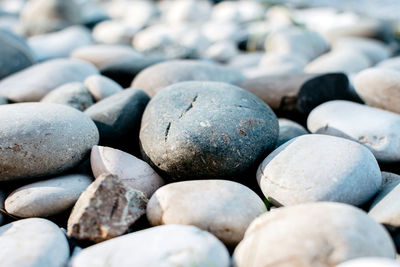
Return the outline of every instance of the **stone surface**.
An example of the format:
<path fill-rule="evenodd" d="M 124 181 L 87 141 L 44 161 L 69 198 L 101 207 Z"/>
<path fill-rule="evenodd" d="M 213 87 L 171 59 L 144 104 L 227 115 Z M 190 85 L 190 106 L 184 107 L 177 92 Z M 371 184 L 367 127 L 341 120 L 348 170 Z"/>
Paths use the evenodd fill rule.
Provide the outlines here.
<path fill-rule="evenodd" d="M 165 224 L 183 224 L 196 226 L 213 234 L 221 240 L 226 245 L 232 247 L 236 246 L 242 239 L 247 228 L 255 218 L 266 211 L 266 207 L 257 194 L 245 186 L 235 182 L 223 180 L 198 180 L 196 181 L 187 181 L 169 184 L 164 186 L 157 190 L 151 198 L 147 206 L 147 217 L 149 221 L 153 226 Z"/>
<path fill-rule="evenodd" d="M 87 248 L 81 251 L 73 260 L 71 266 L 74 267 L 87 267 L 91 266 L 104 267 L 120 267 L 143 266 L 163 266 L 167 267 L 182 266 L 226 267 L 230 266 L 230 259 L 228 251 L 219 240 L 209 233 L 193 226 L 179 225 L 166 225 L 151 228 L 122 236 Z"/>
<path fill-rule="evenodd" d="M 0 48 L 1 46 L 0 55 L 0 80 L 7 76 L 30 66 L 35 62 L 32 52 L 28 45 L 26 44 L 25 40 L 9 31 L 0 28 Z"/>
<path fill-rule="evenodd" d="M 395 56 L 397 57 L 392 57 L 388 59 L 382 61 L 377 64 L 376 67 L 382 68 L 386 68 L 398 70 L 400 71 L 400 56 Z"/>
<path fill-rule="evenodd" d="M 93 29 L 93 32 L 92 32 L 94 40 L 98 43 L 109 44 L 115 44 L 130 45 L 134 36 L 138 31 L 139 29 L 133 25 L 129 23 L 123 21 L 117 20 L 107 20 L 97 24 Z"/>
<path fill-rule="evenodd" d="M 79 240 L 85 240 L 98 243 L 124 234 L 132 224 L 144 214 L 145 214 L 146 206 L 148 200 L 143 193 L 124 185 L 118 177 L 108 174 L 99 176 L 81 195 L 75 205 L 68 220 L 67 235 Z"/>
<path fill-rule="evenodd" d="M 239 177 L 261 161 L 274 147 L 278 136 L 278 122 L 270 108 L 258 98 L 252 94 L 240 88 L 228 84 L 215 82 L 182 82 L 161 90 L 149 103 L 143 115 L 140 133 L 140 140 L 144 159 L 157 169 L 156 170 L 173 179 L 179 180 L 213 178 L 218 179 Z"/>
<path fill-rule="evenodd" d="M 357 74 L 354 81 L 354 87 L 357 93 L 362 99 L 365 103 L 371 106 L 387 110 L 398 113 L 400 113 L 400 70 L 391 69 L 385 68 L 371 68 L 363 71 Z"/>
<path fill-rule="evenodd" d="M 379 167 L 372 153 L 366 148 L 358 143 L 341 138 L 331 136 L 314 134 L 300 136 L 284 144 L 274 151 L 262 162 L 257 171 L 257 180 L 265 196 L 272 201 L 286 206 L 309 202 L 326 201 L 341 202 L 354 205 L 360 205 L 371 199 L 381 186 L 382 180 Z"/>
<path fill-rule="evenodd" d="M 34 53 L 35 57 L 38 61 L 43 61 L 51 59 L 58 58 L 69 57 L 70 53 L 74 50 L 80 47 L 87 46 L 92 44 L 92 40 L 90 31 L 86 28 L 82 26 L 72 26 L 57 32 L 34 36 L 28 39 L 29 46 L 31 47 Z"/>
<path fill-rule="evenodd" d="M 359 257 L 384 257 L 394 259 L 396 254 L 394 246 L 390 236 L 383 227 L 376 222 L 363 211 L 349 205 L 323 202 L 324 203 L 312 203 L 276 209 L 266 213 L 254 220 L 247 230 L 244 239 L 236 248 L 233 256 L 234 266 L 240 267 L 253 266 L 334 266 L 342 262 Z"/>
<path fill-rule="evenodd" d="M 37 177 L 56 174 L 73 167 L 79 163 L 89 152 L 93 145 L 98 143 L 99 136 L 97 128 L 91 119 L 79 111 L 63 105 L 46 103 L 23 103 L 19 104 L 4 105 L 0 106 L 0 123 L 1 127 L 0 136 L 0 180 L 3 181 Z"/>
<path fill-rule="evenodd" d="M 26 185 L 15 190 L 8 196 L 5 202 L 5 209 L 11 215 L 23 218 L 36 217 L 46 217 L 58 214 L 72 207 L 78 199 L 80 194 L 88 187 L 92 180 L 89 176 L 75 174 L 56 177 Z"/>
<path fill-rule="evenodd" d="M 84 84 L 92 95 L 96 102 L 104 99 L 114 94 L 121 92 L 123 89 L 119 84 L 108 78 L 104 76 L 100 75 L 91 75 L 85 79 Z"/>
<path fill-rule="evenodd" d="M 351 102 L 338 100 L 328 102 L 321 105 L 314 109 L 310 114 L 307 120 L 307 127 L 313 133 L 327 134 L 346 138 L 361 143 L 371 150 L 379 162 L 396 162 L 400 160 L 400 152 L 397 148 L 400 144 L 399 131 L 400 133 L 400 117 L 398 114 Z"/>
<path fill-rule="evenodd" d="M 164 184 L 163 179 L 151 168 L 149 164 L 129 154 L 119 150 L 108 147 L 96 146 L 92 148 L 90 161 L 94 177 L 98 177 L 104 174 L 111 174 L 119 178 L 124 183 L 128 185 L 132 188 L 141 191 L 149 198 L 151 197 L 156 190 Z"/>
<path fill-rule="evenodd" d="M 58 87 L 47 94 L 42 98 L 40 102 L 53 103 L 67 105 L 79 110 L 82 111 L 86 110 L 89 107 L 95 103 L 92 96 L 86 87 L 82 83 L 78 82 L 73 82 L 71 83 L 67 83 Z"/>
<path fill-rule="evenodd" d="M 218 42 L 213 44 L 209 47 L 207 49 L 204 53 L 204 57 L 211 59 L 224 63 L 235 57 L 239 52 L 238 48 L 236 43 L 232 41 L 221 41 L 223 42 Z"/>
<path fill-rule="evenodd" d="M 72 59 L 54 59 L 32 66 L 14 74 L 0 81 L 0 94 L 15 102 L 32 102 L 39 101 L 48 93 L 59 86 L 69 82 L 81 82 L 88 76 L 98 73 L 98 70 L 91 64 L 80 60 Z"/>
<path fill-rule="evenodd" d="M 36 267 L 50 266 L 59 267 L 64 267 L 68 261 L 69 255 L 69 249 L 67 240 L 65 237 L 63 232 L 52 222 L 46 219 L 34 218 L 29 218 L 13 222 L 0 227 L 0 255 L 1 265 L 5 267 L 25 266 Z"/>
<path fill-rule="evenodd" d="M 234 69 L 211 63 L 187 60 L 176 60 L 174 61 L 162 62 L 145 69 L 136 76 L 132 83 L 132 87 L 143 89 L 148 94 L 152 97 L 162 89 L 175 83 L 186 81 L 212 81 L 232 83 L 236 82 L 244 78 L 241 73 Z"/>
<path fill-rule="evenodd" d="M 89 116 L 95 123 L 100 132 L 100 144 L 103 145 L 124 150 L 131 153 L 138 154 L 139 152 L 139 133 L 141 120 L 145 107 L 150 99 L 146 93 L 139 89 L 129 88 L 113 95 L 95 104 L 85 111 L 85 114 Z"/>
<path fill-rule="evenodd" d="M 376 257 L 362 257 L 364 258 L 359 258 L 347 261 L 336 266 L 339 267 L 400 267 L 400 263 L 397 261 L 393 259 L 382 258 Z"/>
<path fill-rule="evenodd" d="M 276 146 L 277 147 L 278 147 L 284 143 L 296 137 L 303 135 L 308 134 L 308 132 L 304 127 L 297 123 L 293 121 L 286 119 L 280 118 L 279 120 L 278 118 L 279 128 L 279 133 L 278 140 Z"/>

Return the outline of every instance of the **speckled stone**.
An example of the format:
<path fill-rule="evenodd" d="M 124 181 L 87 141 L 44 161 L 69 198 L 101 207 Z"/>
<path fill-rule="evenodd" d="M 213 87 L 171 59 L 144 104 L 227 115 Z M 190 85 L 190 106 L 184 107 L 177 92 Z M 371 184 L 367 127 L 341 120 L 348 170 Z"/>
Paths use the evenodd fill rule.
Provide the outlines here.
<path fill-rule="evenodd" d="M 215 82 L 183 82 L 171 86 L 161 91 L 150 101 L 144 112 L 140 133 L 140 140 L 144 159 L 164 174 L 172 179 L 179 180 L 213 178 L 218 179 L 239 177 L 263 159 L 275 146 L 278 135 L 278 122 L 276 117 L 268 106 L 252 94 L 240 88 L 228 84 Z"/>
<path fill-rule="evenodd" d="M 3 181 L 38 177 L 57 174 L 75 166 L 89 153 L 91 148 L 98 143 L 99 137 L 98 131 L 92 120 L 81 112 L 64 105 L 45 103 L 21 103 L 21 104 L 0 105 L 0 180 Z"/>

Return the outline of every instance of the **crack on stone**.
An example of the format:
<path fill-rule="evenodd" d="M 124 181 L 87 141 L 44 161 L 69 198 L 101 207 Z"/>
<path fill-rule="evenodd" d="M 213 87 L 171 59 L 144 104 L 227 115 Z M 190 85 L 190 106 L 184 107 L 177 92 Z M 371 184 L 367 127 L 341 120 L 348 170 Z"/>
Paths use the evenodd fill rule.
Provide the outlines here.
<path fill-rule="evenodd" d="M 169 122 L 166 128 L 165 133 L 165 142 L 167 142 L 169 132 L 172 122 Z"/>
<path fill-rule="evenodd" d="M 262 177 L 269 181 L 272 184 L 282 189 L 290 191 L 307 191 L 313 188 L 312 186 L 307 187 L 303 189 L 297 190 L 294 188 L 292 188 L 286 187 L 274 181 L 269 178 L 268 177 L 268 176 L 264 174 L 263 168 L 260 165 L 259 169 L 262 175 Z"/>
<path fill-rule="evenodd" d="M 194 107 L 194 103 L 196 102 L 198 98 L 198 94 L 196 94 L 194 98 L 192 100 L 190 104 L 179 117 L 180 120 L 189 110 L 190 110 Z"/>

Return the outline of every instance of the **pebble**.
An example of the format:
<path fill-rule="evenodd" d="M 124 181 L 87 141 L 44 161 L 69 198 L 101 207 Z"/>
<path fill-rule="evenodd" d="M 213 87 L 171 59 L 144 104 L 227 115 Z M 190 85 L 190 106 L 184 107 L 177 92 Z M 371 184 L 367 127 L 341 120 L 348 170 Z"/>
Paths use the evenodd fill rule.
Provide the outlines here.
<path fill-rule="evenodd" d="M 392 240 L 386 230 L 361 210 L 347 204 L 322 202 L 323 203 L 311 203 L 276 209 L 266 213 L 254 220 L 246 231 L 244 239 L 236 248 L 233 255 L 233 264 L 238 267 L 255 266 L 274 266 L 278 264 L 282 266 L 333 266 L 351 259 L 362 257 L 382 257 L 394 259 L 396 254 Z"/>
<path fill-rule="evenodd" d="M 165 224 L 183 224 L 196 226 L 213 234 L 217 237 L 226 245 L 230 247 L 236 246 L 242 239 L 247 228 L 254 219 L 262 213 L 266 212 L 266 208 L 262 200 L 251 190 L 245 186 L 235 182 L 223 180 L 198 180 L 196 181 L 187 181 L 169 184 L 164 186 L 157 190 L 151 198 L 147 206 L 147 217 L 151 225 L 155 226 Z"/>
<path fill-rule="evenodd" d="M 396 56 L 382 61 L 377 64 L 376 67 L 383 68 L 387 68 L 391 69 L 398 70 L 400 71 L 400 56 Z"/>
<path fill-rule="evenodd" d="M 215 237 L 211 234 L 196 227 L 183 225 L 164 225 L 128 234 L 87 248 L 81 251 L 72 261 L 71 267 L 86 267 L 90 266 L 103 267 L 120 267 L 143 266 L 163 266 L 168 267 L 179 266 L 230 267 L 230 261 L 229 253 L 223 244 Z"/>
<path fill-rule="evenodd" d="M 141 29 L 147 26 L 151 23 L 153 19 L 156 19 L 159 13 L 158 7 L 156 6 L 154 2 L 148 1 L 114 1 L 107 3 L 107 12 L 110 16 L 110 17 L 117 20 L 121 20 L 128 23 L 136 28 Z"/>
<path fill-rule="evenodd" d="M 67 235 L 76 239 L 89 241 L 97 243 L 119 236 L 125 233 L 131 225 L 145 213 L 148 200 L 143 193 L 124 185 L 118 177 L 108 174 L 103 174 L 98 177 L 80 196 L 73 209 L 68 220 Z"/>
<path fill-rule="evenodd" d="M 353 259 L 342 263 L 336 266 L 337 267 L 400 267 L 400 263 L 398 261 L 391 259 L 375 257 L 360 257 L 362 258 Z"/>
<path fill-rule="evenodd" d="M 52 266 L 53 267 L 64 267 L 68 260 L 70 251 L 67 240 L 61 230 L 52 222 L 48 220 L 39 218 L 30 218 L 12 222 L 0 227 L 0 255 L 1 265 L 5 267 L 27 266 L 34 267 Z"/>
<path fill-rule="evenodd" d="M 113 44 L 130 45 L 134 36 L 139 30 L 137 27 L 133 26 L 129 23 L 123 21 L 115 20 L 107 20 L 96 24 L 93 30 L 93 36 L 94 40 L 98 43 L 109 44 Z"/>
<path fill-rule="evenodd" d="M 139 136 L 142 149 L 143 158 L 163 174 L 175 180 L 211 178 L 219 179 L 236 177 L 240 177 L 266 156 L 275 146 L 279 130 L 277 119 L 269 107 L 254 95 L 240 88 L 228 84 L 216 82 L 181 82 L 161 90 L 149 103 L 144 112 Z"/>
<path fill-rule="evenodd" d="M 93 146 L 91 153 L 90 161 L 93 174 L 96 178 L 104 174 L 111 174 L 117 177 L 125 184 L 136 190 L 143 192 L 149 199 L 158 188 L 164 185 L 163 179 L 151 168 L 149 164 L 132 155 L 119 150 L 108 147 L 98 146 Z"/>
<path fill-rule="evenodd" d="M 231 41 L 221 41 L 223 42 L 218 42 L 208 47 L 204 54 L 205 57 L 222 63 L 227 62 L 231 59 L 235 57 L 239 52 L 239 51 L 235 42 Z"/>
<path fill-rule="evenodd" d="M 354 80 L 354 87 L 357 93 L 362 99 L 365 103 L 371 106 L 391 111 L 396 113 L 400 113 L 400 108 L 399 104 L 400 98 L 400 70 L 384 68 L 370 68 L 358 73 Z"/>
<path fill-rule="evenodd" d="M 210 1 L 206 0 L 201 1 L 193 0 L 176 0 L 169 3 L 168 8 L 165 13 L 165 18 L 166 22 L 170 24 L 174 24 L 193 23 L 206 21 L 210 18 L 212 6 Z"/>
<path fill-rule="evenodd" d="M 14 34 L 10 31 L 0 28 L 0 48 L 1 46 L 0 55 L 0 80 L 14 73 L 26 68 L 34 64 L 35 62 L 32 51 L 27 44 L 24 39 Z"/>
<path fill-rule="evenodd" d="M 89 116 L 95 123 L 100 133 L 100 144 L 124 150 L 130 153 L 137 154 L 139 153 L 139 132 L 142 116 L 145 108 L 150 99 L 146 93 L 139 89 L 130 88 L 121 91 L 98 102 L 86 110 L 85 109 L 85 114 Z"/>
<path fill-rule="evenodd" d="M 42 98 L 40 102 L 53 103 L 67 105 L 76 109 L 83 111 L 90 107 L 94 102 L 93 98 L 89 91 L 84 85 L 83 83 L 77 82 L 67 83 L 62 85 L 51 91 Z"/>
<path fill-rule="evenodd" d="M 75 203 L 83 191 L 88 187 L 91 182 L 91 178 L 85 175 L 74 174 L 68 175 L 56 177 L 26 185 L 17 189 L 10 194 L 5 201 L 5 209 L 11 215 L 23 218 L 36 217 L 46 217 L 58 214 L 72 207 Z"/>
<path fill-rule="evenodd" d="M 156 64 L 144 70 L 137 75 L 133 81 L 131 87 L 143 89 L 151 97 L 152 97 L 164 88 L 175 83 L 187 81 L 214 81 L 219 82 L 234 83 L 244 78 L 244 76 L 237 70 L 227 67 L 211 63 L 191 60 L 174 60 Z"/>
<path fill-rule="evenodd" d="M 99 135 L 96 127 L 92 120 L 81 112 L 69 107 L 63 105 L 47 103 L 20 103 L 22 104 L 0 105 L 0 123 L 1 127 L 0 136 L 0 180 L 4 181 L 38 177 L 53 175 L 69 169 L 75 166 L 89 153 L 92 146 L 98 143 Z"/>
<path fill-rule="evenodd" d="M 216 21 L 230 21 L 240 23 L 245 23 L 250 21 L 261 20 L 264 18 L 265 6 L 262 5 L 262 3 L 255 1 L 221 1 L 215 5 L 212 11 L 212 19 Z"/>
<path fill-rule="evenodd" d="M 0 95 L 5 97 L 14 102 L 32 102 L 39 101 L 48 93 L 54 89 L 68 82 L 81 82 L 88 76 L 98 73 L 98 70 L 91 64 L 80 60 L 72 59 L 54 59 L 42 63 L 36 64 L 32 66 L 7 77 L 0 81 Z"/>
<path fill-rule="evenodd" d="M 281 118 L 279 120 L 278 118 L 279 128 L 279 133 L 278 140 L 276 146 L 277 147 L 296 137 L 303 135 L 308 134 L 308 131 L 301 125 L 293 121 L 287 119 Z"/>
<path fill-rule="evenodd" d="M 327 102 L 315 108 L 310 114 L 307 120 L 307 126 L 311 133 L 325 134 L 337 136 L 349 139 L 360 143 L 370 149 L 378 161 L 387 163 L 400 161 L 400 152 L 397 148 L 400 144 L 400 117 L 398 114 L 348 101 L 335 100 Z"/>
<path fill-rule="evenodd" d="M 257 180 L 264 195 L 272 201 L 285 206 L 295 205 L 299 203 L 326 201 L 341 202 L 354 205 L 360 205 L 371 199 L 381 186 L 382 180 L 379 167 L 372 153 L 365 147 L 355 142 L 332 136 L 313 134 L 300 136 L 284 144 L 274 151 L 262 162 L 257 171 Z"/>
<path fill-rule="evenodd" d="M 92 44 L 92 40 L 90 31 L 86 28 L 82 26 L 72 26 L 56 32 L 33 36 L 28 39 L 28 43 L 32 50 L 37 61 L 41 62 L 46 60 L 58 58 L 69 57 L 70 53 L 74 50 L 80 47 L 87 46 Z"/>
<path fill-rule="evenodd" d="M 93 97 L 95 101 L 99 101 L 111 96 L 122 91 L 123 89 L 119 84 L 112 80 L 104 76 L 100 75 L 91 75 L 84 80 L 84 84 L 87 88 Z"/>

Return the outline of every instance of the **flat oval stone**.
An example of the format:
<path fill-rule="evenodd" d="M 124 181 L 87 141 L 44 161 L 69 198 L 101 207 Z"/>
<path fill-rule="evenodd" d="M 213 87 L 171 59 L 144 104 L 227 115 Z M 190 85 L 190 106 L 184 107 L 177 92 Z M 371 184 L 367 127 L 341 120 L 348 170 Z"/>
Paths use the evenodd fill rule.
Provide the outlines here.
<path fill-rule="evenodd" d="M 147 206 L 147 218 L 152 225 L 171 224 L 183 224 L 196 226 L 213 234 L 221 240 L 225 245 L 233 247 L 241 241 L 247 228 L 255 218 L 266 211 L 266 207 L 257 194 L 245 186 L 235 182 L 224 180 L 200 180 L 196 181 L 187 181 L 169 184 L 158 189 L 151 198 Z"/>
<path fill-rule="evenodd" d="M 25 266 L 36 267 L 50 266 L 55 267 L 64 267 L 68 261 L 69 255 L 69 248 L 67 240 L 64 234 L 59 227 L 49 220 L 38 218 L 30 218 L 13 222 L 0 227 L 0 255 L 1 265 L 5 267 Z"/>
<path fill-rule="evenodd" d="M 119 84 L 112 80 L 104 76 L 100 75 L 91 75 L 85 79 L 84 84 L 92 95 L 95 100 L 98 101 L 102 100 L 114 94 L 121 92 L 123 89 Z"/>
<path fill-rule="evenodd" d="M 364 258 L 359 258 L 347 261 L 340 264 L 335 267 L 400 267 L 400 263 L 397 261 L 393 259 L 382 258 L 376 257 L 362 257 Z"/>
<path fill-rule="evenodd" d="M 379 167 L 372 153 L 366 148 L 358 143 L 341 138 L 331 136 L 314 134 L 300 136 L 284 144 L 270 154 L 259 167 L 257 173 L 257 180 L 265 196 L 272 201 L 286 206 L 309 202 L 326 201 L 341 202 L 356 205 L 361 205 L 373 197 L 380 187 L 382 180 Z"/>
<path fill-rule="evenodd" d="M 103 174 L 111 174 L 118 177 L 122 182 L 137 190 L 142 191 L 149 199 L 156 190 L 164 184 L 163 179 L 152 169 L 148 163 L 139 159 L 134 156 L 119 150 L 108 147 L 99 146 L 95 146 L 92 148 L 90 161 L 93 174 L 96 178 Z"/>
<path fill-rule="evenodd" d="M 93 74 L 97 74 L 98 70 L 91 64 L 80 60 L 72 59 L 54 59 L 32 66 L 14 74 L 0 81 L 0 94 L 15 102 L 34 102 L 39 101 L 48 93 L 59 86 L 69 82 L 82 82 L 87 77 Z"/>
<path fill-rule="evenodd" d="M 73 82 L 71 83 L 67 83 L 58 87 L 47 94 L 42 98 L 40 102 L 53 103 L 68 105 L 81 111 L 85 110 L 89 107 L 95 103 L 92 96 L 88 89 L 82 83 L 78 82 Z"/>
<path fill-rule="evenodd" d="M 278 118 L 279 128 L 279 133 L 278 140 L 276 146 L 277 147 L 294 138 L 303 135 L 308 134 L 308 132 L 304 127 L 297 123 L 293 121 L 286 119 L 280 118 L 279 120 Z"/>
<path fill-rule="evenodd" d="M 136 76 L 132 83 L 131 87 L 143 89 L 148 94 L 152 97 L 162 89 L 175 83 L 187 81 L 211 81 L 231 83 L 244 79 L 244 76 L 238 71 L 234 69 L 211 63 L 189 60 L 174 60 L 156 64 L 145 69 Z"/>
<path fill-rule="evenodd" d="M 371 150 L 376 158 L 380 162 L 396 162 L 400 160 L 400 151 L 396 148 L 400 146 L 400 117 L 398 114 L 348 101 L 338 101 L 333 101 L 327 102 L 315 108 L 310 114 L 307 120 L 307 127 L 313 133 L 332 135 L 341 137 L 361 143 Z"/>
<path fill-rule="evenodd" d="M 240 177 L 260 161 L 274 148 L 278 135 L 278 122 L 276 117 L 267 105 L 254 95 L 240 88 L 228 84 L 215 82 L 185 82 L 173 85 L 162 90 L 148 104 L 143 115 L 140 133 L 140 140 L 144 159 L 162 173 L 173 179 L 179 180 L 212 178 L 217 179 Z"/>
<path fill-rule="evenodd" d="M 278 208 L 266 213 L 254 220 L 247 230 L 244 238 L 234 251 L 233 260 L 233 265 L 238 267 L 257 266 L 333 266 L 351 259 L 361 257 L 384 257 L 394 259 L 396 254 L 393 242 L 387 231 L 364 212 L 347 204 L 322 202 L 303 204 L 291 207 Z"/>
<path fill-rule="evenodd" d="M 230 266 L 230 259 L 228 251 L 225 247 L 219 240 L 209 233 L 193 226 L 179 225 L 166 225 L 151 228 L 121 236 L 84 249 L 72 260 L 71 267 L 86 267 L 90 266 L 103 267 L 120 267 L 143 266 L 161 266 L 165 267 L 184 266 L 226 267 Z"/>
<path fill-rule="evenodd" d="M 26 185 L 17 189 L 8 196 L 5 202 L 5 208 L 8 213 L 15 216 L 24 218 L 33 217 L 48 217 L 62 212 L 72 207 L 78 199 L 81 193 L 88 187 L 91 182 L 91 178 L 84 175 L 74 174 L 57 177 L 42 181 Z"/>
<path fill-rule="evenodd" d="M 391 69 L 385 68 L 371 68 L 363 71 L 357 74 L 354 81 L 354 87 L 357 93 L 362 99 L 365 103 L 371 106 L 387 110 L 398 113 L 400 113 L 400 107 L 399 103 L 400 99 L 400 70 Z"/>
<path fill-rule="evenodd" d="M 3 181 L 37 177 L 57 174 L 75 166 L 89 153 L 92 146 L 97 144 L 99 139 L 98 131 L 92 120 L 81 112 L 69 107 L 63 105 L 46 103 L 21 103 L 21 104 L 0 105 L 0 180 Z"/>

